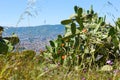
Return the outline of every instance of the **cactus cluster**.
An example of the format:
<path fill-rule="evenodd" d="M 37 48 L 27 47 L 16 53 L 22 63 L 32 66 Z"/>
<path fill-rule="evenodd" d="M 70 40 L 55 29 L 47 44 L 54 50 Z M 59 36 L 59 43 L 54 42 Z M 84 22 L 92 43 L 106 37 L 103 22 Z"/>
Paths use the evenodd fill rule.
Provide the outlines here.
<path fill-rule="evenodd" d="M 15 45 L 18 43 L 19 43 L 19 37 L 18 39 L 17 35 L 14 34 L 10 37 L 2 37 L 2 33 L 4 30 L 2 26 L 0 26 L 0 54 L 7 54 L 7 53 L 12 51 L 13 50 Z"/>
<path fill-rule="evenodd" d="M 117 20 L 115 24 L 115 26 L 113 26 L 110 24 L 108 24 L 105 22 L 106 16 L 102 17 L 98 17 L 98 14 L 94 12 L 92 5 L 90 9 L 86 11 L 81 8 L 77 6 L 74 7 L 75 14 L 74 14 L 68 19 L 61 21 L 61 25 L 62 23 L 65 27 L 65 33 L 62 37 L 62 35 L 58 35 L 58 37 L 56 40 L 50 41 L 50 46 L 47 46 L 47 52 L 45 52 L 44 56 L 46 56 L 54 62 L 52 63 L 55 63 L 70 66 L 76 66 L 78 65 L 82 67 L 90 67 L 94 65 L 98 65 L 101 66 L 105 64 L 106 60 L 112 60 L 114 61 L 119 59 L 120 55 L 119 50 L 120 52 L 120 19 Z"/>

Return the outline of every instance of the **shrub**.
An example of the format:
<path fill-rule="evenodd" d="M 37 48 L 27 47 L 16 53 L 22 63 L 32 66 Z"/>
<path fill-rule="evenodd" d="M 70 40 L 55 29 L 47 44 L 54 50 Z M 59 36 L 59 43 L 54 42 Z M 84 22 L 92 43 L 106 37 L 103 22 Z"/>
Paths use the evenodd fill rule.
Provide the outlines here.
<path fill-rule="evenodd" d="M 98 65 L 101 66 L 105 64 L 107 60 L 113 60 L 111 61 L 118 60 L 120 56 L 119 50 L 120 51 L 120 21 L 119 17 L 114 26 L 105 22 L 106 16 L 102 17 L 98 17 L 98 14 L 94 12 L 92 6 L 91 6 L 90 10 L 84 11 L 83 10 L 83 9 L 77 6 L 74 7 L 75 13 L 74 15 L 73 15 L 68 19 L 61 21 L 61 24 L 65 25 L 65 33 L 63 36 L 59 35 L 58 34 L 58 38 L 56 40 L 50 41 L 50 46 L 46 46 L 48 52 L 44 53 L 44 56 L 50 57 L 49 58 L 53 63 L 58 64 L 69 66 L 75 66 L 79 65 L 81 67 L 90 67 Z"/>
<path fill-rule="evenodd" d="M 18 42 L 19 44 L 19 37 L 18 39 L 17 35 L 14 34 L 10 37 L 2 37 L 2 33 L 4 30 L 2 29 L 4 28 L 0 26 L 0 54 L 6 54 L 7 52 L 11 52 L 14 48 L 14 47 Z"/>

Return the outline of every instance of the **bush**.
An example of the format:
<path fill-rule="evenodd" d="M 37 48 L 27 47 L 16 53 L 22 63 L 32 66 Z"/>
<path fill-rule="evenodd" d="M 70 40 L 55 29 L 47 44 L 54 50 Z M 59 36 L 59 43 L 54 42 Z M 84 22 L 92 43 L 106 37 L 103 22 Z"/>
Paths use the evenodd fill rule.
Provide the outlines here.
<path fill-rule="evenodd" d="M 50 57 L 49 58 L 53 63 L 58 64 L 69 66 L 79 66 L 83 68 L 86 67 L 100 66 L 105 65 L 107 60 L 111 60 L 114 62 L 115 60 L 119 60 L 120 55 L 119 51 L 120 52 L 120 21 L 119 17 L 114 26 L 105 22 L 106 16 L 102 17 L 98 17 L 98 14 L 94 12 L 92 6 L 91 6 L 90 10 L 84 11 L 83 10 L 83 9 L 77 6 L 74 7 L 75 13 L 74 15 L 73 15 L 68 19 L 61 21 L 61 24 L 65 25 L 65 33 L 63 36 L 59 35 L 58 34 L 58 38 L 56 40 L 50 41 L 50 46 L 46 46 L 48 52 L 44 53 L 44 56 Z"/>
<path fill-rule="evenodd" d="M 19 37 L 18 39 L 17 35 L 14 34 L 10 37 L 2 37 L 2 33 L 4 30 L 2 29 L 4 28 L 0 26 L 0 54 L 6 54 L 7 52 L 11 52 L 14 48 L 14 47 L 18 42 L 19 44 Z"/>

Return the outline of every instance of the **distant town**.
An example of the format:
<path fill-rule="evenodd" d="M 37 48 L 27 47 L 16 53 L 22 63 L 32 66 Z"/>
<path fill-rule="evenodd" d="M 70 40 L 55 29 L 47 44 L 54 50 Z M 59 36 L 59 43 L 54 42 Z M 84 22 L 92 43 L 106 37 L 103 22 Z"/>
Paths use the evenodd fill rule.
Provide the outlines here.
<path fill-rule="evenodd" d="M 13 34 L 11 33 L 13 33 L 17 34 L 20 39 L 20 43 L 17 48 L 19 48 L 20 52 L 22 50 L 28 49 L 26 50 L 33 50 L 37 52 L 39 52 L 41 50 L 45 50 L 45 45 L 49 45 L 49 41 L 52 40 L 54 40 L 57 36 L 59 34 L 63 35 L 64 31 L 64 26 L 60 25 L 42 25 L 44 26 L 40 26 L 24 27 L 4 27 L 5 29 L 4 33 L 3 31 L 3 36 L 9 36 Z"/>

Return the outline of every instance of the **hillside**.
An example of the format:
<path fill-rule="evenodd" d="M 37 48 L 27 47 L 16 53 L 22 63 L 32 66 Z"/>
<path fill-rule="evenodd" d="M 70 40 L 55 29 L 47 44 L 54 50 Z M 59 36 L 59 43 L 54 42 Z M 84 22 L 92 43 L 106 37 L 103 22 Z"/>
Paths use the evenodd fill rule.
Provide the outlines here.
<path fill-rule="evenodd" d="M 53 39 L 52 40 L 56 38 L 58 34 L 63 34 L 64 32 L 64 27 L 61 25 L 42 25 L 40 26 L 36 26 L 22 27 L 5 27 L 4 26 L 5 30 L 3 34 L 3 36 L 10 36 L 13 32 L 18 35 L 21 41 L 20 44 L 20 49 L 31 49 L 37 51 L 41 50 L 39 49 L 43 49 L 46 47 L 44 46 L 49 44 L 49 40 Z M 38 45 L 35 45 L 36 44 Z"/>

